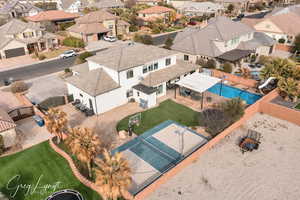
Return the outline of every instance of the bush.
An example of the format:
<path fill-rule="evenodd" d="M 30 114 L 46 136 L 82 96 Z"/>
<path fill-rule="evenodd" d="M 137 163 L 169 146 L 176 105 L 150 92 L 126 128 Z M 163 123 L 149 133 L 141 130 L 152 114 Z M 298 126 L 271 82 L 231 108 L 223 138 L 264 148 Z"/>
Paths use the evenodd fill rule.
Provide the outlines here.
<path fill-rule="evenodd" d="M 130 25 L 129 30 L 131 32 L 137 32 L 139 30 L 138 26 L 134 25 Z"/>
<path fill-rule="evenodd" d="M 284 38 L 280 38 L 278 41 L 279 43 L 284 44 L 285 43 L 285 39 Z"/>
<path fill-rule="evenodd" d="M 144 44 L 149 45 L 153 44 L 152 37 L 149 35 L 145 34 L 143 35 L 135 34 L 133 39 L 135 42 L 139 42 Z"/>
<path fill-rule="evenodd" d="M 251 54 L 250 61 L 251 63 L 255 62 L 257 57 L 254 53 L 252 56 Z"/>
<path fill-rule="evenodd" d="M 43 54 L 39 54 L 38 57 L 39 60 L 42 60 L 46 59 L 46 56 Z"/>
<path fill-rule="evenodd" d="M 14 93 L 19 93 L 24 92 L 28 90 L 28 86 L 25 82 L 21 81 L 17 81 L 11 84 L 11 92 Z"/>
<path fill-rule="evenodd" d="M 219 109 L 222 110 L 225 116 L 225 117 L 229 119 L 230 123 L 233 123 L 239 120 L 244 114 L 244 104 L 242 99 L 238 98 L 234 98 L 227 101 L 223 102 L 218 105 Z"/>
<path fill-rule="evenodd" d="M 232 73 L 232 64 L 228 62 L 224 63 L 223 67 L 223 71 L 228 73 Z"/>
<path fill-rule="evenodd" d="M 119 34 L 120 35 L 117 35 L 118 40 L 123 40 L 123 35 Z"/>
<path fill-rule="evenodd" d="M 69 68 L 65 68 L 64 71 L 65 73 L 69 73 L 73 71 Z"/>
<path fill-rule="evenodd" d="M 168 37 L 166 41 L 165 42 L 164 48 L 169 49 L 171 49 L 171 47 L 173 44 L 173 39 L 169 37 Z"/>
<path fill-rule="evenodd" d="M 60 24 L 59 25 L 59 29 L 62 31 L 68 30 L 67 29 L 75 24 L 75 22 L 65 22 Z"/>
<path fill-rule="evenodd" d="M 1 134 L 0 137 L 0 155 L 1 155 L 5 152 L 5 148 L 3 136 Z"/>
<path fill-rule="evenodd" d="M 85 52 L 81 54 L 80 54 L 77 59 L 78 59 L 77 64 L 80 64 L 86 62 L 86 58 L 93 56 L 94 55 L 90 52 Z"/>
<path fill-rule="evenodd" d="M 80 39 L 73 37 L 68 37 L 63 40 L 63 45 L 66 46 L 78 48 L 84 48 L 85 44 L 84 46 L 84 41 L 81 39 Z"/>
<path fill-rule="evenodd" d="M 205 64 L 203 67 L 205 68 L 214 69 L 216 68 L 216 61 L 212 59 L 209 59 Z"/>

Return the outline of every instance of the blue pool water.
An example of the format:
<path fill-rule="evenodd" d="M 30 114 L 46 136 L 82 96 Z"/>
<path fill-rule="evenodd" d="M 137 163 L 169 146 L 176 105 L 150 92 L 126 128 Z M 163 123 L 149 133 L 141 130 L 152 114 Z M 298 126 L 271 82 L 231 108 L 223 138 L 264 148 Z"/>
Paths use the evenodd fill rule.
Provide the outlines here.
<path fill-rule="evenodd" d="M 247 104 L 252 104 L 254 103 L 262 97 L 262 96 L 257 94 L 251 93 L 247 91 L 224 84 L 219 83 L 208 89 L 208 91 L 221 96 L 228 98 L 237 98 L 239 97 L 245 101 L 246 101 Z M 220 93 L 221 88 L 222 86 L 222 90 Z"/>

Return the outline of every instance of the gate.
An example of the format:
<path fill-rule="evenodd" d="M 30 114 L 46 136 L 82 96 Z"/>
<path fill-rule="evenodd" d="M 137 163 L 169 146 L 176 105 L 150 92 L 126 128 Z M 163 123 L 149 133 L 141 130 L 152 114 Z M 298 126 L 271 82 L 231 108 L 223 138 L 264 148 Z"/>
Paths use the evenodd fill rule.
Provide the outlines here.
<path fill-rule="evenodd" d="M 35 115 L 35 114 L 33 106 L 29 106 L 27 107 L 20 107 L 12 110 L 8 112 L 9 116 L 15 121 L 18 121 L 32 116 Z"/>

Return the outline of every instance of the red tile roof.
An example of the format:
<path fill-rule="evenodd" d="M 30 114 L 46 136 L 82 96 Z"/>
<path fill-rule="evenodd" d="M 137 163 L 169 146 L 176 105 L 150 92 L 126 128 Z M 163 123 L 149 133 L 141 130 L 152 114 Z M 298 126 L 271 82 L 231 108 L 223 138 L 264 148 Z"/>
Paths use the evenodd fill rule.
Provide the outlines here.
<path fill-rule="evenodd" d="M 158 13 L 157 14 L 169 12 L 174 11 L 173 9 L 161 6 L 155 6 L 153 7 L 152 7 L 145 9 L 139 11 L 138 13 L 145 14 L 154 14 Z"/>
<path fill-rule="evenodd" d="M 14 122 L 6 112 L 0 108 L 0 133 L 2 132 L 16 127 L 16 124 Z"/>
<path fill-rule="evenodd" d="M 25 18 L 29 21 L 37 22 L 46 21 L 64 20 L 69 19 L 74 19 L 80 16 L 77 14 L 72 13 L 68 13 L 64 11 L 60 10 L 52 10 L 48 11 L 44 11 L 39 13 L 39 14 Z"/>

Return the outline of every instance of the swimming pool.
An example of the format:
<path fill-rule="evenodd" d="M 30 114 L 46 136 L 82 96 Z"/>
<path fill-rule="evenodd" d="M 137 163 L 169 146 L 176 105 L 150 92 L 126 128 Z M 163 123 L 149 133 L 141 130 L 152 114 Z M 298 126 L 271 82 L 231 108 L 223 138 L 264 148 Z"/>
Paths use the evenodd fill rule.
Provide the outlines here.
<path fill-rule="evenodd" d="M 237 98 L 239 97 L 245 101 L 246 101 L 247 104 L 252 104 L 254 103 L 262 97 L 262 96 L 257 94 L 251 93 L 247 91 L 224 84 L 219 83 L 208 89 L 208 91 L 221 96 L 228 98 Z M 220 93 L 220 91 L 222 87 L 222 91 Z"/>

